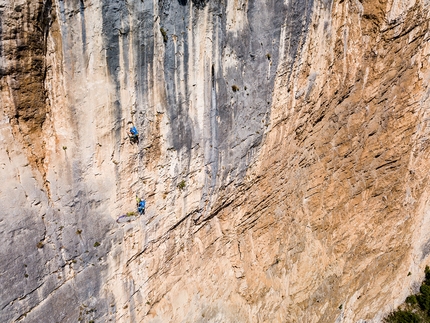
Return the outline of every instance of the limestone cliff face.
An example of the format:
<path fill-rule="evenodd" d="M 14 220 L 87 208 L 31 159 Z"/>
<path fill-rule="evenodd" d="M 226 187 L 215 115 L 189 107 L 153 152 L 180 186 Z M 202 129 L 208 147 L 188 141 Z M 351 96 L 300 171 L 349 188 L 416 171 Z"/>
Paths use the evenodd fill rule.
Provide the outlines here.
<path fill-rule="evenodd" d="M 0 167 L 0 287 L 0 322 L 49 322 L 313 322 L 376 322 L 414 290 L 421 278 L 430 250 L 429 127 L 430 87 L 429 0 L 267 1 L 151 0 L 0 0 Z M 115 223 L 119 216 L 135 209 L 136 194 L 147 199 L 147 213 L 126 224 Z M 126 134 L 133 123 L 140 132 L 139 144 L 131 144 Z"/>

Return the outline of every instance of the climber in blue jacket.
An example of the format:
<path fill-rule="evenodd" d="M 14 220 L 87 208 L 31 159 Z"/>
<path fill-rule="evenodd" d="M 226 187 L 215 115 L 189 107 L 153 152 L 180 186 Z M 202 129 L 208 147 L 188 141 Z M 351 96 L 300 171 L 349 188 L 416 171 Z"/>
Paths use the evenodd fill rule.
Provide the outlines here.
<path fill-rule="evenodd" d="M 129 134 L 130 141 L 133 143 L 138 143 L 139 138 L 139 134 L 135 126 L 133 126 L 130 128 L 130 132 L 131 136 Z"/>
<path fill-rule="evenodd" d="M 143 215 L 145 211 L 145 208 L 146 204 L 145 200 L 140 200 L 138 203 L 138 211 L 140 215 Z"/>

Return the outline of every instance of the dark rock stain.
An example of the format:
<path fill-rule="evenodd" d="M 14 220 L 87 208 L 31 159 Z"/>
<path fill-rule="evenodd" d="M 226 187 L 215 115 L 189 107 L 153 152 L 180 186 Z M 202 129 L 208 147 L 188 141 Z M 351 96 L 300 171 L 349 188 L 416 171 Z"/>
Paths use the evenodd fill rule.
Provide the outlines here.
<path fill-rule="evenodd" d="M 154 81 L 152 77 L 147 75 L 152 75 L 147 71 L 153 71 L 154 43 L 154 37 L 153 33 L 154 23 L 154 14 L 152 10 L 143 10 L 136 13 L 134 19 L 138 24 L 134 31 L 137 35 L 132 38 L 133 42 L 131 45 L 132 46 L 135 59 L 134 61 L 137 81 L 135 86 L 135 90 L 137 99 L 137 112 L 136 116 L 137 120 L 135 121 L 141 130 L 145 122 L 143 109 L 147 104 L 148 94 L 154 87 Z"/>
<path fill-rule="evenodd" d="M 428 241 L 424 243 L 421 247 L 422 254 L 421 256 L 421 260 L 424 260 L 430 253 L 430 240 L 428 240 Z"/>
<path fill-rule="evenodd" d="M 286 35 L 287 39 L 286 43 L 288 44 L 287 48 L 288 62 L 286 67 L 288 72 L 288 83 L 291 75 L 294 63 L 301 49 L 300 46 L 302 46 L 305 42 L 311 20 L 312 11 L 314 0 L 309 0 L 305 1 L 299 0 L 291 0 L 287 7 L 287 20 L 286 18 L 287 25 L 286 29 L 287 29 Z M 330 0 L 323 2 L 327 5 L 329 5 Z"/>
<path fill-rule="evenodd" d="M 58 25 L 60 25 L 63 51 L 63 58 L 64 62 L 62 62 L 66 65 L 70 64 L 69 54 L 68 47 L 67 39 L 68 33 L 66 17 L 65 8 L 65 4 L 63 0 L 59 0 L 58 3 L 59 16 L 59 20 L 62 22 Z"/>
<path fill-rule="evenodd" d="M 172 135 L 172 141 L 173 147 L 177 152 L 183 148 L 190 152 L 193 140 L 192 131 L 192 123 L 189 117 L 188 111 L 189 103 L 188 76 L 188 70 L 185 70 L 183 74 L 179 72 L 179 66 L 177 66 L 175 47 L 173 41 L 169 41 L 165 44 L 164 69 L 164 78 L 166 83 L 167 105 L 166 109 L 170 124 Z M 162 15 L 160 25 L 165 26 L 166 33 L 170 32 L 169 28 L 174 26 L 175 32 L 178 36 L 178 44 L 180 41 L 183 45 L 178 48 L 183 49 L 183 65 L 186 69 L 189 63 L 189 49 L 187 28 L 188 20 L 188 13 L 185 8 L 175 11 L 172 7 L 170 11 L 165 11 L 171 7 L 169 6 L 160 9 L 161 13 L 169 13 L 166 15 Z M 182 86 L 184 83 L 185 89 L 183 94 L 175 85 Z M 185 19 L 181 18 L 185 15 Z"/>
<path fill-rule="evenodd" d="M 209 0 L 192 0 L 193 5 L 198 9 L 202 9 L 208 4 Z"/>
<path fill-rule="evenodd" d="M 45 157 L 44 144 L 40 139 L 43 127 L 49 107 L 47 103 L 47 96 L 44 84 L 46 76 L 46 62 L 45 58 L 47 47 L 47 39 L 52 21 L 52 0 L 45 0 L 35 4 L 29 1 L 21 6 L 16 6 L 11 14 L 12 16 L 7 26 L 2 25 L 1 35 L 8 35 L 9 41 L 7 46 L 2 42 L 2 56 L 4 64 L 1 68 L 1 74 L 11 76 L 10 88 L 14 105 L 7 112 L 11 123 L 14 127 L 16 138 L 22 140 L 27 153 L 30 164 L 41 173 L 44 178 L 45 174 L 42 165 Z"/>
<path fill-rule="evenodd" d="M 122 113 L 120 95 L 121 82 L 120 77 L 120 37 L 128 33 L 128 13 L 123 1 L 118 0 L 114 1 L 110 0 L 102 0 L 102 17 L 103 21 L 102 25 L 103 37 L 103 42 L 106 54 L 106 60 L 108 75 L 114 86 L 115 92 L 113 100 L 113 115 L 115 122 L 115 137 L 117 141 L 120 141 L 122 134 L 121 122 L 122 118 Z M 124 45 L 123 54 L 124 52 L 124 62 L 128 62 L 128 40 Z"/>
<path fill-rule="evenodd" d="M 250 0 L 247 6 L 238 8 L 250 24 L 243 30 L 232 31 L 227 24 L 226 6 L 223 2 L 199 1 L 192 1 L 192 7 L 199 9 L 206 8 L 212 26 L 211 31 L 205 30 L 206 35 L 198 35 L 201 41 L 211 39 L 213 52 L 203 54 L 209 57 L 207 70 L 200 82 L 208 82 L 210 86 L 203 87 L 212 93 L 198 93 L 205 98 L 208 119 L 204 121 L 203 127 L 212 127 L 206 134 L 211 138 L 196 138 L 194 133 L 195 126 L 189 116 L 188 109 L 193 88 L 188 88 L 188 74 L 192 71 L 190 57 L 190 52 L 199 53 L 201 45 L 190 40 L 188 26 L 197 27 L 202 18 L 198 11 L 191 15 L 187 6 L 188 1 L 181 0 L 177 2 L 161 3 L 158 15 L 160 24 L 169 39 L 165 42 L 164 69 L 164 77 L 167 103 L 166 110 L 171 130 L 171 137 L 173 148 L 178 151 L 184 148 L 189 151 L 194 143 L 202 140 L 208 149 L 210 156 L 205 156 L 205 162 L 211 165 L 211 175 L 214 179 L 213 170 L 218 171 L 219 166 L 224 166 L 226 176 L 231 171 L 243 175 L 250 160 L 246 157 L 249 150 L 257 149 L 262 141 L 265 124 L 270 117 L 270 106 L 276 71 L 278 66 L 281 29 L 289 8 L 280 1 L 271 0 L 263 3 Z M 305 4 L 298 3 L 303 10 L 294 10 L 310 15 Z M 235 59 L 235 64 L 228 63 L 229 67 L 223 67 L 231 59 Z M 235 92 L 231 91 L 234 84 L 240 90 Z M 185 70 L 182 74 L 179 64 L 183 65 Z M 213 100 L 213 89 L 216 96 Z M 223 151 L 228 153 L 220 156 Z"/>
<path fill-rule="evenodd" d="M 3 57 L 3 28 L 2 24 L 3 20 L 3 11 L 0 11 L 0 57 Z M 0 76 L 1 78 L 4 74 L 4 66 L 0 65 Z"/>
<path fill-rule="evenodd" d="M 246 9 L 243 5 L 240 10 L 246 10 L 248 25 L 243 31 L 231 32 L 226 24 L 226 14 L 224 6 L 220 6 L 219 11 L 215 16 L 218 21 L 221 39 L 218 44 L 219 48 L 223 48 L 221 64 L 232 55 L 237 58 L 237 67 L 226 69 L 219 65 L 216 79 L 218 114 L 219 119 L 218 126 L 218 143 L 220 151 L 230 151 L 225 156 L 222 164 L 226 168 L 225 176 L 231 169 L 237 175 L 244 174 L 249 161 L 244 155 L 250 150 L 257 148 L 262 141 L 264 130 L 264 123 L 262 119 L 267 120 L 270 116 L 270 105 L 279 58 L 279 48 L 281 28 L 288 10 L 282 1 L 267 1 L 263 3 L 250 0 Z M 236 147 L 235 151 L 231 151 L 231 147 Z M 231 165 L 235 165 L 234 170 Z"/>
<path fill-rule="evenodd" d="M 208 4 L 209 0 L 192 0 L 193 6 L 198 9 L 203 9 Z M 188 0 L 178 0 L 178 3 L 182 6 L 186 6 L 188 4 Z"/>
<path fill-rule="evenodd" d="M 81 28 L 82 46 L 82 48 L 84 56 L 86 56 L 86 55 L 87 49 L 86 51 L 87 43 L 86 45 L 87 40 L 86 33 L 85 14 L 85 10 L 84 1 L 82 0 L 80 0 L 80 10 Z"/>
<path fill-rule="evenodd" d="M 41 31 L 42 29 L 44 44 L 43 43 L 44 48 L 44 53 L 46 53 L 46 45 L 49 29 L 51 25 L 52 21 L 51 20 L 52 0 L 45 0 L 47 1 L 43 2 L 42 8 L 38 15 L 38 26 L 39 24 Z"/>

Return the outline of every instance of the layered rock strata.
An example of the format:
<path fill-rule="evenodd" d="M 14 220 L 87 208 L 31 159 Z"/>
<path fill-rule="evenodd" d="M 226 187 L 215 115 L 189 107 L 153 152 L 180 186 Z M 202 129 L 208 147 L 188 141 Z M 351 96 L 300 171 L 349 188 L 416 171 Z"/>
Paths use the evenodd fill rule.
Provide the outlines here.
<path fill-rule="evenodd" d="M 0 322 L 107 322 L 377 322 L 417 287 L 430 251 L 428 167 L 429 54 L 429 4 L 427 0 L 334 1 L 240 1 L 0 0 L 0 134 L 1 138 L 0 239 Z M 136 194 L 147 199 L 146 213 L 122 225 L 115 222 L 120 215 L 135 210 Z M 132 124 L 140 130 L 139 142 L 133 145 L 126 134 Z"/>

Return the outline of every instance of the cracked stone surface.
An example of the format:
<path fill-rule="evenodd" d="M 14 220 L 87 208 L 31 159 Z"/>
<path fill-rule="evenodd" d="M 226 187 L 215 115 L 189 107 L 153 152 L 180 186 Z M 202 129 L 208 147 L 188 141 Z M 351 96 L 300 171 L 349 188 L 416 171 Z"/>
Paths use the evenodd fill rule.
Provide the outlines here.
<path fill-rule="evenodd" d="M 227 0 L 143 0 L 0 0 L 0 322 L 337 322 L 378 322 L 418 287 L 430 254 L 429 124 L 430 90 L 429 0 L 332 1 L 328 0 L 287 1 Z M 118 217 L 136 209 L 136 195 L 147 200 L 146 213 L 117 224 Z M 140 131 L 138 144 L 131 143 L 127 133 L 132 124 Z"/>

